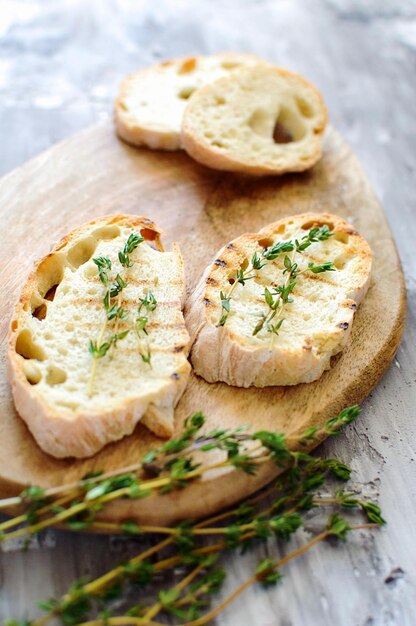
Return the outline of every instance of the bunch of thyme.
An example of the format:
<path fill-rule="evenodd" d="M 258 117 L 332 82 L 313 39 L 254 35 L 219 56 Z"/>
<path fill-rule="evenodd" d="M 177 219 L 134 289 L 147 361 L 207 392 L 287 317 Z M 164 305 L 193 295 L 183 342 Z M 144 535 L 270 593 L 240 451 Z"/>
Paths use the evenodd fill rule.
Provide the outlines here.
<path fill-rule="evenodd" d="M 106 288 L 105 294 L 103 298 L 103 304 L 105 312 L 105 319 L 100 330 L 99 336 L 96 341 L 90 340 L 89 347 L 89 351 L 93 359 L 89 387 L 89 392 L 90 398 L 93 394 L 94 383 L 98 359 L 102 358 L 107 354 L 111 347 L 116 347 L 118 341 L 126 337 L 129 331 L 128 329 L 118 333 L 119 322 L 128 318 L 128 313 L 122 306 L 122 291 L 129 283 L 117 272 L 114 282 L 110 282 L 109 273 L 112 268 L 111 260 L 107 257 L 94 257 L 93 260 L 98 269 L 98 276 L 100 281 Z M 131 232 L 122 250 L 118 251 L 118 259 L 122 267 L 126 270 L 134 265 L 129 257 L 132 253 L 144 239 L 142 236 Z M 107 326 L 111 320 L 114 324 L 114 329 L 107 341 L 103 341 Z"/>
<path fill-rule="evenodd" d="M 331 495 L 319 493 L 324 489 L 328 490 L 329 478 L 347 482 L 352 469 L 335 459 L 322 459 L 303 451 L 325 437 L 337 434 L 341 427 L 352 422 L 360 411 L 354 405 L 320 426 L 311 427 L 288 444 L 283 434 L 268 431 L 248 432 L 244 427 L 232 430 L 222 429 L 203 432 L 204 416 L 198 412 L 187 420 L 179 437 L 148 453 L 139 464 L 124 472 L 90 475 L 73 485 L 47 490 L 32 487 L 26 490 L 17 498 L 0 501 L 0 507 L 19 503 L 24 510 L 21 515 L 0 525 L 0 542 L 21 535 L 31 536 L 50 525 L 59 523 L 75 530 L 89 528 L 141 536 L 146 533 L 158 534 L 162 537 L 158 544 L 147 549 L 95 580 L 76 582 L 62 598 L 49 600 L 41 605 L 45 615 L 30 622 L 9 621 L 9 626 L 43 626 L 56 617 L 64 624 L 90 626 L 134 624 L 141 625 L 160 625 L 154 618 L 163 613 L 188 626 L 201 626 L 208 623 L 247 587 L 258 582 L 267 586 L 277 583 L 281 578 L 281 567 L 330 536 L 344 540 L 351 530 L 379 527 L 384 521 L 377 503 L 360 499 L 358 494 L 338 489 Z M 141 498 L 155 492 L 161 494 L 183 488 L 213 468 L 233 466 L 246 473 L 253 473 L 264 461 L 273 461 L 283 473 L 274 484 L 236 507 L 197 523 L 189 521 L 169 527 L 139 525 L 133 520 L 125 520 L 119 524 L 102 521 L 96 515 L 108 502 L 121 498 Z M 252 576 L 214 609 L 209 609 L 211 596 L 219 591 L 226 574 L 217 561 L 225 551 L 250 550 L 274 537 L 280 542 L 288 542 L 297 530 L 308 523 L 308 510 L 318 507 L 329 510 L 326 521 L 318 530 L 311 529 L 313 536 L 309 541 L 283 558 L 269 558 L 261 560 Z M 149 585 L 156 575 L 174 570 L 180 564 L 186 572 L 180 581 L 157 592 L 152 604 L 134 604 L 121 616 L 112 600 L 122 597 L 128 585 Z M 194 456 L 196 452 L 208 453 L 219 450 L 225 458 L 214 464 L 199 464 Z M 368 521 L 351 524 L 337 509 L 362 511 Z"/>
<path fill-rule="evenodd" d="M 326 225 L 319 227 L 313 227 L 300 239 L 280 241 L 267 248 L 263 249 L 261 255 L 255 250 L 250 263 L 246 269 L 241 268 L 236 271 L 236 276 L 232 280 L 232 284 L 226 293 L 220 291 L 222 314 L 217 326 L 225 325 L 231 310 L 231 295 L 238 284 L 244 286 L 247 281 L 256 277 L 258 272 L 265 266 L 285 253 L 283 263 L 284 267 L 283 272 L 284 280 L 282 284 L 276 287 L 271 291 L 266 287 L 264 293 L 265 302 L 270 310 L 267 314 L 263 314 L 253 330 L 253 335 L 257 335 L 266 326 L 267 331 L 277 336 L 284 320 L 281 316 L 285 305 L 293 301 L 291 295 L 296 285 L 297 278 L 301 273 L 310 272 L 316 274 L 335 270 L 332 262 L 317 264 L 311 262 L 303 269 L 299 269 L 299 264 L 295 261 L 296 253 L 300 255 L 313 243 L 325 241 L 334 234 Z M 292 252 L 291 257 L 286 253 Z M 276 317 L 275 323 L 271 321 Z"/>

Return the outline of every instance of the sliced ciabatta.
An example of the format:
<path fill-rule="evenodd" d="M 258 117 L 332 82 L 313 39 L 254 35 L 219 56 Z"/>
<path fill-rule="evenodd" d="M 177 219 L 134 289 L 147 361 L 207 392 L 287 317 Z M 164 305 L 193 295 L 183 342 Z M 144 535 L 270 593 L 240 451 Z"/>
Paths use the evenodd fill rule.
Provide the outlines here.
<path fill-rule="evenodd" d="M 182 313 L 184 290 L 184 269 L 182 257 L 177 245 L 165 253 L 160 242 L 160 230 L 150 219 L 128 215 L 113 215 L 100 218 L 73 231 L 36 265 L 24 287 L 12 318 L 8 354 L 9 374 L 16 407 L 42 449 L 56 457 L 83 457 L 92 455 L 106 444 L 130 434 L 140 420 L 159 436 L 168 437 L 173 433 L 173 410 L 185 388 L 190 370 L 187 359 L 189 340 Z M 117 273 L 126 285 L 104 305 L 105 294 L 117 284 Z M 133 244 L 123 267 L 118 253 L 123 251 L 130 237 Z M 111 342 L 104 355 L 98 358 L 97 349 Z M 99 264 L 109 283 L 102 282 L 98 276 Z M 125 310 L 121 316 L 113 317 L 120 305 Z M 115 334 L 120 335 L 115 345 L 110 340 Z"/>
<path fill-rule="evenodd" d="M 233 171 L 259 176 L 306 170 L 315 164 L 321 156 L 321 142 L 327 119 L 327 110 L 319 91 L 298 74 L 266 64 L 242 68 L 204 87 L 195 93 L 185 109 L 182 131 L 182 144 L 189 155 L 199 162 L 214 169 Z"/>
<path fill-rule="evenodd" d="M 283 219 L 264 228 L 259 233 L 242 235 L 224 247 L 209 266 L 189 302 L 186 318 L 191 330 L 191 361 L 195 372 L 210 382 L 222 381 L 239 387 L 281 385 L 293 385 L 317 380 L 329 366 L 331 357 L 342 350 L 349 337 L 355 311 L 368 289 L 371 269 L 371 251 L 366 241 L 348 222 L 334 215 L 307 213 Z M 280 286 L 286 287 L 295 279 L 293 290 L 286 291 L 287 304 L 280 299 L 274 315 L 271 307 L 277 300 Z M 289 265 L 297 271 L 290 277 Z M 296 252 L 296 246 L 302 246 L 302 252 Z M 311 245 L 303 246 L 308 240 Z"/>
<path fill-rule="evenodd" d="M 183 113 L 189 98 L 196 90 L 210 82 L 229 74 L 239 67 L 259 63 L 259 59 L 249 54 L 222 53 L 209 56 L 201 56 L 182 58 L 166 61 L 128 76 L 121 84 L 120 91 L 115 107 L 115 122 L 118 135 L 128 143 L 140 146 L 144 145 L 152 149 L 177 150 L 181 148 L 180 137 Z"/>

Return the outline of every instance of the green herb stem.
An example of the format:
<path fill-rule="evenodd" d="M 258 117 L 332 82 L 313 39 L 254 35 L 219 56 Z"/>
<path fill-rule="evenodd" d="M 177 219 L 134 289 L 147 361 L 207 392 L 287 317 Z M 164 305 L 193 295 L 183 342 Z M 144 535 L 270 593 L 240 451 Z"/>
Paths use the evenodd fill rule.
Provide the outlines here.
<path fill-rule="evenodd" d="M 107 354 L 109 350 L 114 349 L 117 345 L 118 340 L 122 339 L 128 334 L 129 330 L 119 333 L 119 323 L 126 318 L 128 314 L 122 307 L 122 292 L 128 283 L 118 272 L 114 282 L 110 284 L 109 272 L 112 268 L 112 263 L 108 257 L 97 257 L 92 259 L 98 269 L 98 276 L 101 283 L 105 286 L 106 290 L 103 300 L 105 315 L 105 320 L 101 328 L 97 342 L 90 341 L 89 350 L 93 358 L 90 377 L 88 393 L 90 398 L 94 395 L 94 383 L 96 375 L 98 359 L 102 358 Z M 118 260 L 126 272 L 133 264 L 130 259 L 130 255 L 144 239 L 142 236 L 135 233 L 131 233 L 123 247 L 118 253 Z M 114 320 L 114 331 L 108 341 L 103 344 L 104 334 L 106 330 L 110 320 Z M 111 302 L 116 297 L 116 303 Z"/>
<path fill-rule="evenodd" d="M 182 626 L 204 626 L 213 620 L 239 596 L 247 589 L 254 584 L 258 582 L 262 582 L 263 575 L 256 573 L 238 587 L 220 603 L 212 609 L 200 617 L 189 621 L 183 622 Z M 284 566 L 293 560 L 301 556 L 332 535 L 334 533 L 329 529 L 325 529 L 302 546 L 283 557 L 275 562 L 266 573 L 277 572 Z M 153 617 L 163 608 L 160 603 L 156 603 L 143 617 L 127 616 L 122 616 L 108 617 L 105 623 L 109 626 L 117 626 L 135 624 L 142 626 L 165 626 L 160 622 L 154 622 Z M 182 589 L 193 580 L 198 573 L 203 569 L 204 565 L 201 564 L 179 583 L 173 588 L 178 590 Z M 349 530 L 354 531 L 364 529 L 372 529 L 380 527 L 376 524 L 357 524 L 359 525 L 349 526 Z M 158 570 L 164 569 L 167 564 L 171 568 L 173 561 L 176 565 L 175 559 L 168 559 L 155 565 Z M 90 620 L 92 621 L 83 622 L 78 626 L 102 626 L 102 620 Z M 204 553 L 217 551 L 223 549 L 223 544 L 218 544 L 215 546 L 207 546 Z M 40 622 L 34 622 L 31 626 L 41 626 Z"/>
<path fill-rule="evenodd" d="M 197 566 L 186 576 L 177 584 L 173 587 L 173 591 L 179 592 L 192 582 L 198 575 L 207 565 L 203 562 Z M 149 622 L 154 617 L 163 609 L 163 605 L 161 602 L 157 602 L 147 611 L 143 617 Z"/>
<path fill-rule="evenodd" d="M 241 268 L 236 271 L 234 282 L 225 294 L 221 291 L 220 296 L 222 314 L 217 326 L 224 326 L 230 313 L 231 307 L 231 296 L 238 282 L 244 286 L 246 281 L 256 277 L 258 272 L 265 266 L 272 262 L 281 255 L 285 253 L 283 273 L 286 277 L 284 283 L 274 290 L 277 296 L 274 300 L 272 294 L 266 287 L 264 296 L 266 303 L 271 310 L 267 315 L 263 315 L 252 331 L 252 335 L 257 335 L 265 326 L 272 335 L 271 341 L 273 346 L 274 337 L 278 335 L 281 326 L 284 320 L 281 316 L 285 305 L 291 302 L 290 294 L 295 286 L 297 276 L 305 271 L 310 271 L 314 273 L 321 273 L 327 271 L 336 271 L 331 261 L 316 266 L 312 261 L 305 270 L 299 271 L 295 258 L 296 254 L 301 254 L 313 243 L 326 240 L 334 234 L 326 224 L 321 227 L 313 227 L 299 240 L 279 241 L 268 248 L 264 248 L 260 256 L 256 250 L 246 271 Z M 271 323 L 275 317 L 277 322 Z M 291 257 L 288 256 L 287 252 L 291 252 Z"/>
<path fill-rule="evenodd" d="M 93 360 L 91 370 L 89 385 L 89 397 L 91 398 L 94 393 L 94 383 L 96 374 L 97 366 L 97 357 L 93 357 Z M 102 343 L 105 331 L 106 331 L 107 327 L 108 320 L 106 315 L 105 319 L 101 327 L 99 335 L 97 342 L 97 346 L 100 347 Z"/>

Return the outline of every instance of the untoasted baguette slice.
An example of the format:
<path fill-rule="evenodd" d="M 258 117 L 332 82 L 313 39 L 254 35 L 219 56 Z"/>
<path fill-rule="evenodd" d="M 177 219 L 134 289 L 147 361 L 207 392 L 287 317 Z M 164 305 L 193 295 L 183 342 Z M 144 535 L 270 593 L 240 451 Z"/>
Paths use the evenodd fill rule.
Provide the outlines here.
<path fill-rule="evenodd" d="M 327 120 L 327 110 L 319 91 L 299 75 L 267 64 L 242 68 L 232 74 L 211 83 L 195 93 L 185 109 L 182 131 L 182 144 L 189 155 L 199 162 L 214 169 L 233 171 L 259 176 L 307 170 L 321 158 L 321 141 Z"/>
<path fill-rule="evenodd" d="M 282 385 L 292 385 L 314 381 L 330 366 L 330 358 L 344 348 L 350 334 L 355 310 L 368 289 L 371 269 L 371 251 L 366 241 L 350 224 L 335 215 L 307 213 L 283 219 L 264 228 L 259 233 L 242 235 L 220 250 L 214 262 L 209 266 L 190 300 L 186 318 L 192 333 L 191 359 L 195 372 L 210 382 L 222 381 L 240 387 Z M 283 269 L 284 253 L 255 273 L 256 277 L 247 281 L 244 286 L 238 283 L 231 296 L 229 316 L 224 326 L 217 326 L 222 314 L 220 292 L 227 292 L 238 270 L 247 266 L 255 251 L 260 254 L 276 242 L 300 239 L 313 227 L 325 225 L 335 232 L 327 241 L 314 243 L 295 259 L 302 270 L 310 261 L 319 264 L 332 260 L 337 271 L 315 274 L 308 272 L 298 275 L 292 303 L 285 305 L 283 313 L 284 320 L 277 337 L 265 329 L 254 336 L 253 331 L 261 316 L 269 311 L 264 295 L 266 287 L 270 290 L 284 282 Z"/>
<path fill-rule="evenodd" d="M 259 59 L 249 54 L 222 53 L 210 56 L 187 57 L 163 62 L 129 76 L 121 83 L 119 96 L 115 105 L 115 122 L 118 135 L 128 143 L 139 146 L 143 145 L 153 149 L 176 150 L 181 148 L 180 137 L 183 113 L 189 98 L 196 90 L 210 82 L 228 74 L 243 65 L 253 65 L 259 63 Z"/>
<path fill-rule="evenodd" d="M 164 252 L 160 240 L 160 230 L 150 219 L 128 215 L 110 215 L 86 224 L 73 231 L 36 265 L 23 289 L 12 318 L 8 354 L 9 377 L 16 407 L 42 449 L 55 457 L 84 457 L 92 455 L 108 443 L 131 433 L 140 420 L 160 437 L 169 437 L 173 431 L 173 411 L 186 386 L 190 368 L 187 358 L 189 338 L 181 311 L 184 293 L 184 265 L 179 249 L 174 243 L 172 251 Z M 89 387 L 93 359 L 89 351 L 89 340 L 97 341 L 106 316 L 102 301 L 106 289 L 97 277 L 97 268 L 92 259 L 100 256 L 108 257 L 112 261 L 111 280 L 119 271 L 128 283 L 122 292 L 121 304 L 129 313 L 129 318 L 120 322 L 118 331 L 131 330 L 105 357 L 98 359 L 92 396 Z M 150 288 L 158 302 L 155 311 L 141 313 L 148 316 L 148 337 L 151 354 L 150 365 L 141 358 L 140 351 L 145 352 L 133 330 L 139 301 Z M 132 267 L 122 269 L 117 256 L 132 231 L 146 238 L 131 255 Z M 108 339 L 114 322 L 109 322 L 102 341 Z"/>

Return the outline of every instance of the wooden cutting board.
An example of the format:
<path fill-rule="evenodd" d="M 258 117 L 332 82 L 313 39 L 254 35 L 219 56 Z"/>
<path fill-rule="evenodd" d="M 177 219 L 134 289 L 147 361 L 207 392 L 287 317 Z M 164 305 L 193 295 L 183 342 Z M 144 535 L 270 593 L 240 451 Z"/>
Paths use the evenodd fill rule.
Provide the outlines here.
<path fill-rule="evenodd" d="M 349 404 L 361 402 L 379 380 L 397 349 L 405 320 L 405 290 L 402 272 L 392 236 L 381 208 L 362 169 L 350 149 L 336 131 L 329 129 L 325 139 L 324 156 L 318 165 L 307 173 L 255 180 L 209 170 L 193 162 L 185 153 L 165 153 L 131 148 L 117 139 L 110 123 L 91 128 L 57 145 L 0 180 L 1 285 L 0 316 L 1 361 L 0 366 L 0 496 L 17 494 L 26 483 L 46 487 L 74 481 L 90 471 L 115 469 L 137 462 L 145 451 L 161 442 L 139 425 L 133 435 L 107 447 L 93 458 L 81 461 L 57 460 L 42 452 L 14 410 L 5 370 L 5 348 L 11 309 L 34 260 L 48 251 L 52 244 L 78 224 L 108 213 L 123 212 L 149 216 L 166 231 L 165 245 L 175 240 L 180 244 L 185 261 L 188 293 L 192 290 L 202 271 L 224 243 L 247 231 L 257 231 L 263 226 L 286 215 L 308 211 L 336 213 L 348 219 L 367 238 L 374 252 L 374 269 L 371 287 L 355 318 L 351 342 L 341 356 L 334 358 L 333 368 L 314 383 L 284 388 L 240 389 L 221 384 L 209 384 L 193 375 L 176 411 L 177 430 L 185 417 L 200 409 L 207 415 L 208 427 L 233 427 L 249 423 L 256 429 L 270 429 L 296 435 L 310 425 L 324 421 Z M 212 475 L 180 492 L 133 501 L 119 501 L 105 511 L 105 519 L 135 518 L 142 522 L 166 524 L 182 518 L 206 515 L 234 502 L 257 489 L 273 478 L 277 468 L 264 464 L 256 476 L 250 477 L 235 470 L 222 475 Z"/>

